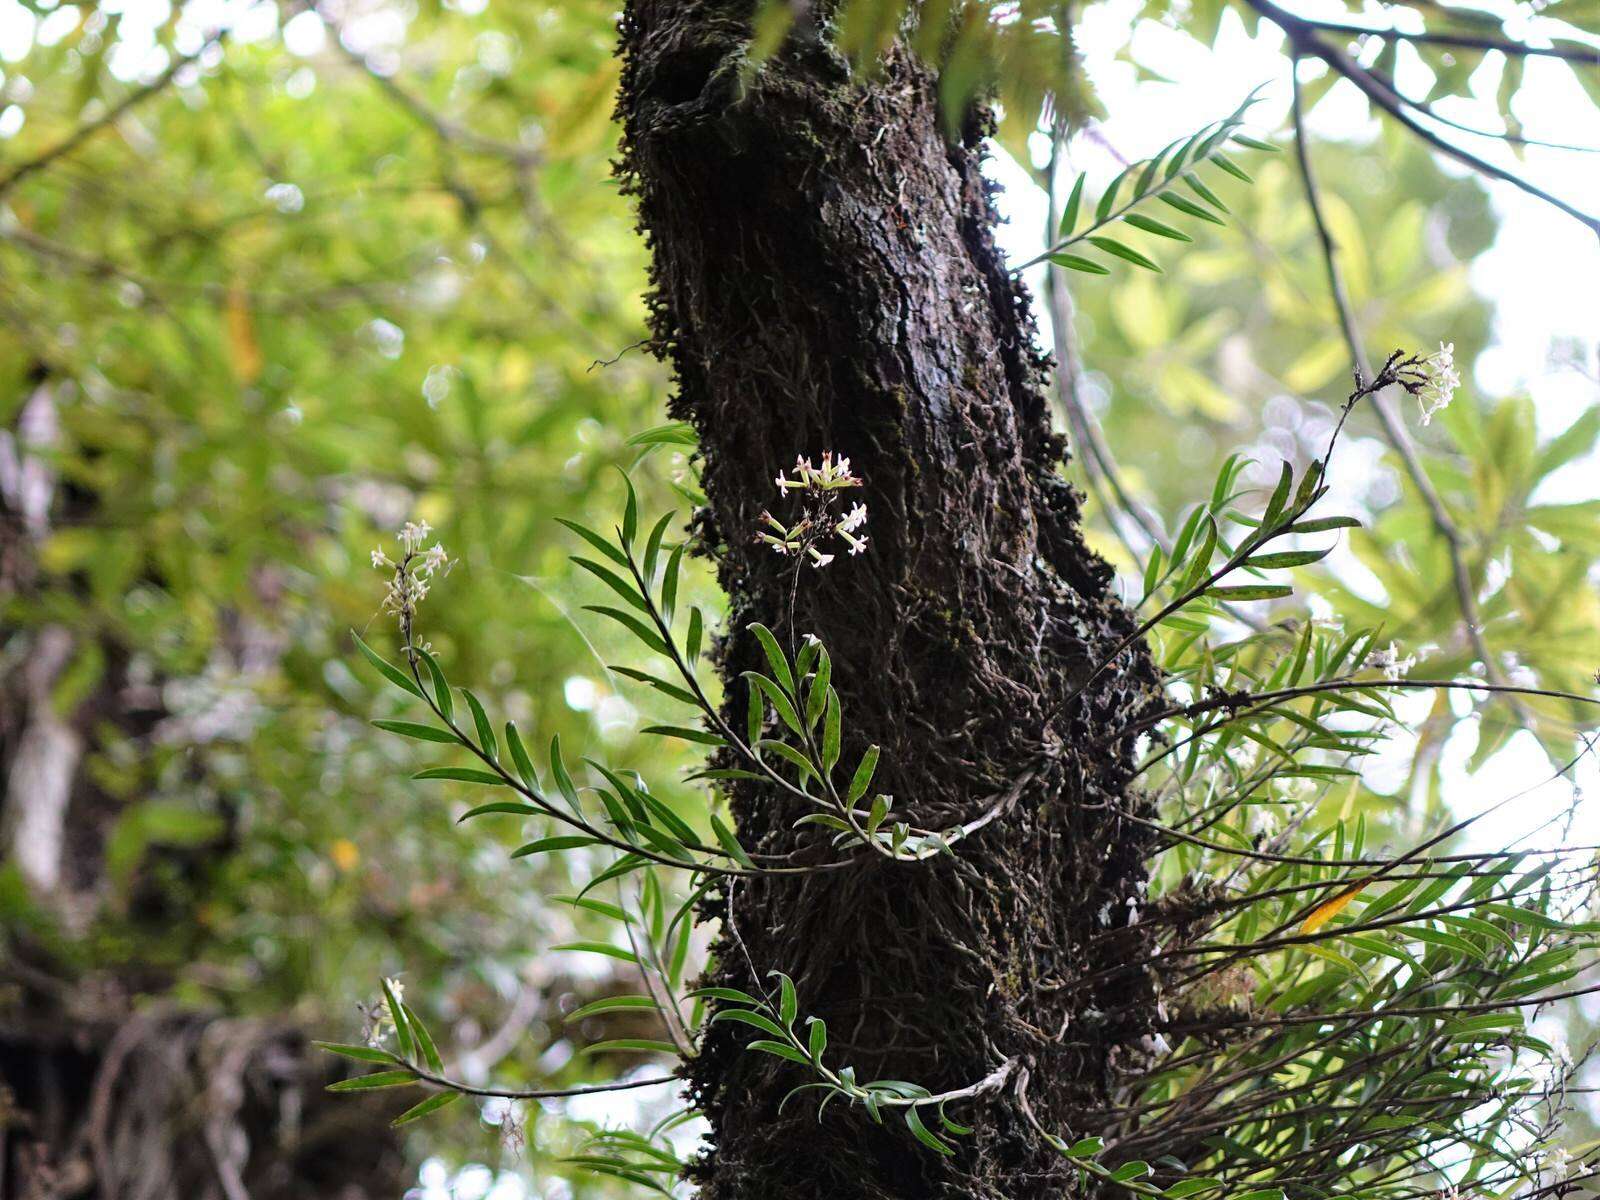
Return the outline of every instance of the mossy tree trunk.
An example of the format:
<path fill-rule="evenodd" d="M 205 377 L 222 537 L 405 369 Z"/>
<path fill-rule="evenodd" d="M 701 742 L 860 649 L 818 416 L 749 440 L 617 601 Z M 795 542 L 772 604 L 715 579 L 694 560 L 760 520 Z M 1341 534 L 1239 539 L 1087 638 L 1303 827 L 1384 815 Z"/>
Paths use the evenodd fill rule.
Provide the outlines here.
<path fill-rule="evenodd" d="M 939 1091 L 972 1084 L 1011 1059 L 1028 1068 L 1027 1104 L 1043 1127 L 1067 1134 L 1138 1058 L 1158 1008 L 1151 983 L 1110 993 L 1065 985 L 1135 955 L 1150 834 L 1119 815 L 1142 804 L 1129 788 L 1131 743 L 1119 733 L 1155 702 L 1158 676 L 1142 649 L 1127 651 L 1079 698 L 1073 692 L 1134 625 L 1111 591 L 1112 573 L 1081 538 L 1078 497 L 1060 476 L 1066 447 L 1051 429 L 1029 301 L 994 247 L 992 193 L 981 172 L 981 112 L 958 140 L 947 138 L 932 76 L 906 53 L 893 52 L 873 79 L 854 78 L 818 23 L 802 29 L 757 73 L 742 72 L 752 5 L 724 0 L 633 0 L 623 18 L 625 174 L 652 250 L 655 341 L 677 374 L 674 412 L 699 430 L 708 505 L 698 523 L 733 607 L 720 665 L 742 722 L 742 671 L 761 665 L 746 623 L 788 621 L 791 563 L 752 540 L 762 509 L 781 505 L 772 480 L 800 455 L 846 454 L 867 485 L 869 551 L 801 576 L 792 635 L 817 634 L 831 650 L 845 715 L 845 763 L 880 743 L 879 787 L 917 824 L 936 829 L 971 819 L 1014 788 L 1017 803 L 949 857 L 738 886 L 707 905 L 725 929 L 710 982 L 758 991 L 761 972 L 781 968 L 797 981 L 802 1011 L 828 1020 L 833 1060 L 866 1078 L 905 1078 Z M 1071 1194 L 1076 1178 L 1030 1123 L 1014 1086 L 974 1102 L 960 1117 L 977 1129 L 950 1158 L 922 1148 L 897 1121 L 876 1129 L 862 1113 L 779 1100 L 802 1079 L 794 1067 L 746 1050 L 737 1027 L 716 1025 L 691 1074 L 713 1127 L 714 1148 L 697 1170 L 711 1200 L 849 1196 L 1031 1198 Z M 753 850 L 786 854 L 817 835 L 791 826 L 801 811 L 769 789 L 740 783 L 733 800 L 742 840 Z"/>

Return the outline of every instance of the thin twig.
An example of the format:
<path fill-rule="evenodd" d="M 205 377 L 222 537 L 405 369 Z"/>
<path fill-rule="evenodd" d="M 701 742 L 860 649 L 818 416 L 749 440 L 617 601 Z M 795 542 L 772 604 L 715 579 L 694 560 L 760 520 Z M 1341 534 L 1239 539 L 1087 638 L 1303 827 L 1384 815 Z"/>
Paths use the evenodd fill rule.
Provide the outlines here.
<path fill-rule="evenodd" d="M 1467 637 L 1491 684 L 1503 685 L 1507 682 L 1482 633 L 1483 622 L 1464 552 L 1465 539 L 1433 485 L 1385 388 L 1370 397 L 1385 439 L 1400 458 L 1407 475 L 1423 501 L 1435 530 L 1444 542 L 1451 565 L 1452 580 Z M 1325 214 L 1311 158 L 1305 126 L 1297 57 L 1291 65 L 1292 89 L 1292 114 L 1296 155 L 1307 201 L 1318 236 L 1330 293 L 1353 365 L 1364 379 L 1371 375 L 1338 259 L 1338 249 Z M 1508 701 L 1519 722 L 1532 733 L 1533 723 L 1527 708 L 1514 694 Z"/>
<path fill-rule="evenodd" d="M 1384 82 L 1364 68 L 1341 47 L 1331 45 L 1316 35 L 1327 26 L 1294 15 L 1270 0 L 1245 0 L 1256 12 L 1277 24 L 1289 38 L 1294 57 L 1311 56 L 1319 59 L 1362 91 L 1371 102 L 1430 146 L 1488 177 L 1508 183 L 1568 214 L 1600 237 L 1600 218 L 1583 211 L 1525 179 L 1446 140 L 1421 124 L 1406 109 L 1404 100 Z"/>
<path fill-rule="evenodd" d="M 681 1082 L 675 1075 L 659 1076 L 569 1088 L 520 1090 L 472 1086 L 429 1071 L 413 1063 L 403 1062 L 399 1065 L 423 1081 L 454 1092 L 484 1097 L 525 1100 L 557 1099 L 632 1089 Z"/>
<path fill-rule="evenodd" d="M 1377 28 L 1350 23 L 1300 17 L 1279 8 L 1268 0 L 1265 7 L 1250 0 L 1254 7 L 1282 26 L 1286 21 L 1310 29 L 1359 37 L 1371 36 L 1387 41 L 1399 40 L 1420 44 L 1437 45 L 1502 53 L 1513 56 L 1538 56 L 1559 58 L 1567 61 L 1600 66 L 1600 47 L 1589 48 L 1537 47 L 1513 40 L 1476 35 L 1436 31 L 1406 32 L 1393 27 Z M 1274 13 L 1267 12 L 1266 8 L 1276 9 Z"/>
<path fill-rule="evenodd" d="M 333 43 L 343 57 L 362 70 L 388 95 L 417 122 L 427 128 L 441 141 L 472 153 L 504 159 L 523 169 L 540 165 L 544 159 L 537 151 L 521 145 L 488 136 L 439 113 L 391 76 L 376 69 L 367 58 L 345 44 L 340 25 L 313 4 L 299 5 L 302 11 L 315 12 L 329 27 Z"/>

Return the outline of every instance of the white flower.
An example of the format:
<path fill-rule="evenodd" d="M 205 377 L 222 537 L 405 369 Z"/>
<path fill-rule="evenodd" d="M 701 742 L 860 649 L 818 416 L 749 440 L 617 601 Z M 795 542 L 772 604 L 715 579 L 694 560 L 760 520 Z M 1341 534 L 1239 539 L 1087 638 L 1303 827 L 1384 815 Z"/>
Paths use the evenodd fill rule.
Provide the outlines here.
<path fill-rule="evenodd" d="M 440 572 L 447 573 L 453 563 L 442 543 L 436 542 L 426 550 L 420 549 L 432 528 L 425 522 L 407 522 L 398 533 L 404 555 L 398 564 L 388 556 L 381 546 L 371 551 L 371 562 L 374 568 L 393 570 L 393 575 L 387 586 L 382 605 L 383 609 L 406 620 L 413 616 L 418 605 L 427 596 L 431 579 Z"/>
<path fill-rule="evenodd" d="M 1147 1054 L 1154 1056 L 1166 1055 L 1172 1051 L 1169 1044 L 1161 1033 L 1145 1034 L 1140 1040 L 1140 1048 Z"/>
<path fill-rule="evenodd" d="M 433 528 L 425 521 L 420 522 L 407 522 L 400 531 L 399 535 L 402 546 L 407 555 L 413 554 L 423 543 Z"/>
<path fill-rule="evenodd" d="M 1453 352 L 1453 343 L 1441 343 L 1438 351 L 1423 360 L 1427 371 L 1427 381 L 1418 395 L 1421 410 L 1421 424 L 1428 425 L 1435 413 L 1444 409 L 1452 402 L 1455 392 L 1460 385 L 1461 378 L 1455 367 Z"/>
<path fill-rule="evenodd" d="M 842 517 L 835 517 L 832 493 L 841 489 L 862 486 L 862 481 L 852 473 L 848 457 L 834 458 L 832 450 L 822 453 L 820 467 L 803 455 L 797 456 L 792 473 L 775 475 L 774 483 L 785 498 L 793 489 L 806 495 L 805 507 L 796 524 L 788 527 L 764 510 L 761 514 L 761 526 L 754 535 L 754 541 L 765 542 L 779 555 L 809 555 L 815 568 L 820 568 L 832 562 L 835 555 L 817 549 L 831 536 L 841 537 L 851 555 L 861 554 L 867 546 L 867 538 L 856 533 L 867 521 L 867 506 L 863 503 L 854 504 Z"/>
<path fill-rule="evenodd" d="M 1564 1147 L 1554 1147 L 1540 1153 L 1541 1165 L 1555 1184 L 1566 1181 L 1572 1171 L 1574 1156 Z"/>
<path fill-rule="evenodd" d="M 1387 648 L 1374 652 L 1368 656 L 1366 666 L 1382 671 L 1386 679 L 1392 682 L 1399 681 L 1415 666 L 1416 660 L 1415 656 L 1400 657 L 1398 644 L 1392 641 Z"/>

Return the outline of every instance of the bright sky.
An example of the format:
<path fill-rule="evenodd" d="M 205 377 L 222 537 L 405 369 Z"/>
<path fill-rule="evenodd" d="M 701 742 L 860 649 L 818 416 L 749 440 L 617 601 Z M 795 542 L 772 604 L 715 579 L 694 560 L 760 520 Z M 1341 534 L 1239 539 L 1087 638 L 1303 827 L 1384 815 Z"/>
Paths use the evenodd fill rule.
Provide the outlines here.
<path fill-rule="evenodd" d="M 1472 284 L 1494 303 L 1494 340 L 1466 382 L 1487 397 L 1526 392 L 1535 401 L 1541 437 L 1558 432 L 1600 396 L 1593 374 L 1600 328 L 1600 243 L 1582 225 L 1506 183 L 1490 183 L 1489 194 L 1503 221 L 1495 244 L 1472 268 Z M 1282 33 L 1265 21 L 1253 38 L 1233 10 L 1225 13 L 1216 47 L 1206 47 L 1180 31 L 1147 21 L 1134 26 L 1140 0 L 1106 0 L 1083 11 L 1080 48 L 1108 115 L 1099 139 L 1078 139 L 1072 168 L 1109 180 L 1122 166 L 1106 145 L 1129 161 L 1148 156 L 1206 121 L 1228 115 L 1255 85 L 1267 83 L 1251 127 L 1272 134 L 1288 127 L 1289 88 Z M 1600 113 L 1561 64 L 1534 59 L 1515 107 L 1527 137 L 1600 146 Z M 1469 722 L 1446 749 L 1446 769 L 1462 815 L 1478 811 L 1552 773 L 1532 738 L 1520 737 L 1470 778 L 1463 772 L 1476 738 Z M 1579 207 L 1600 208 L 1600 156 L 1530 148 L 1522 165 L 1496 141 L 1462 134 L 1470 149 L 1524 175 Z M 1013 262 L 1031 258 L 1042 250 L 1046 197 L 1016 164 L 1000 153 L 991 172 L 1005 187 L 1001 243 Z M 1484 845 L 1506 846 L 1571 802 L 1571 783 L 1554 780 L 1480 823 L 1476 830 Z M 1352 85 L 1340 83 L 1310 115 L 1310 131 L 1320 138 L 1367 139 L 1376 132 L 1377 119 Z M 1457 99 L 1437 106 L 1443 114 L 1480 127 L 1494 128 L 1498 68 L 1487 62 L 1472 79 L 1480 103 Z M 1573 501 L 1600 498 L 1594 461 L 1564 471 L 1552 500 Z M 1551 364 L 1552 345 L 1563 338 L 1579 341 L 1590 374 Z M 1144 65 L 1170 82 L 1139 80 L 1132 65 L 1115 59 L 1130 41 Z M 1577 775 L 1590 797 L 1600 791 L 1600 768 L 1591 758 Z M 1341 3 L 1300 5 L 1305 14 L 1350 20 Z M 1423 70 L 1402 51 L 1400 84 L 1415 94 L 1426 93 L 1426 82 L 1406 81 L 1406 69 Z M 1591 798 L 1577 827 L 1600 828 L 1600 806 Z M 1554 825 L 1524 845 L 1558 845 L 1562 830 Z M 1369 19 L 1375 27 L 1403 16 L 1392 10 Z M 1445 171 L 1465 177 L 1468 169 L 1441 158 Z M 1044 270 L 1035 267 L 1028 277 L 1037 294 Z"/>

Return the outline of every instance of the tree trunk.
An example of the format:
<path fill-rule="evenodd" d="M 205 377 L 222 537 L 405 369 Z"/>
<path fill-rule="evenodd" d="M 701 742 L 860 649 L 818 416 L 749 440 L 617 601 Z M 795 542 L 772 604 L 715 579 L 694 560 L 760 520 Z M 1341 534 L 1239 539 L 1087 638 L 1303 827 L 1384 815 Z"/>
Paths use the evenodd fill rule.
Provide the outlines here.
<path fill-rule="evenodd" d="M 861 1112 L 779 1100 L 805 1078 L 794 1066 L 745 1050 L 736 1026 L 715 1025 L 691 1073 L 715 1143 L 696 1171 L 708 1198 L 968 1196 L 1012 1200 L 1070 1194 L 1076 1177 L 1025 1116 L 1063 1137 L 1083 1132 L 1122 1068 L 1136 1064 L 1159 1005 L 1152 981 L 1109 994 L 1061 985 L 1136 954 L 1149 835 L 1119 815 L 1143 804 L 1129 789 L 1131 741 L 1117 732 L 1154 704 L 1159 679 L 1143 649 L 1128 650 L 1079 698 L 1074 691 L 1134 624 L 1111 592 L 1112 572 L 1081 540 L 1078 497 L 1060 476 L 1065 446 L 1051 428 L 1028 299 L 993 245 L 991 189 L 980 172 L 983 113 L 974 113 L 960 142 L 946 139 L 933 76 L 898 49 L 871 79 L 854 78 L 819 26 L 800 29 L 760 71 L 743 73 L 751 5 L 730 0 L 632 0 L 623 19 L 625 172 L 652 250 L 655 342 L 677 373 L 674 412 L 699 430 L 708 505 L 698 522 L 732 606 L 720 667 L 742 722 L 740 671 L 762 665 L 746 623 L 787 621 L 792 564 L 752 540 L 762 509 L 780 504 L 773 480 L 800 455 L 847 454 L 867 485 L 869 551 L 801 576 L 791 637 L 815 632 L 830 649 L 845 716 L 845 764 L 880 743 L 877 787 L 917 824 L 936 829 L 978 817 L 993 796 L 1021 786 L 1013 807 L 946 857 L 738 885 L 707 904 L 725 930 L 708 983 L 761 991 L 768 969 L 796 979 L 802 1012 L 828 1020 L 833 1064 L 942 1091 L 972 1084 L 1013 1060 L 1027 1094 L 1012 1084 L 958 1114 L 977 1130 L 948 1158 L 920 1146 L 897 1121 L 876 1129 Z M 817 839 L 792 802 L 758 785 L 737 784 L 732 801 L 742 840 L 753 850 L 783 854 Z"/>

